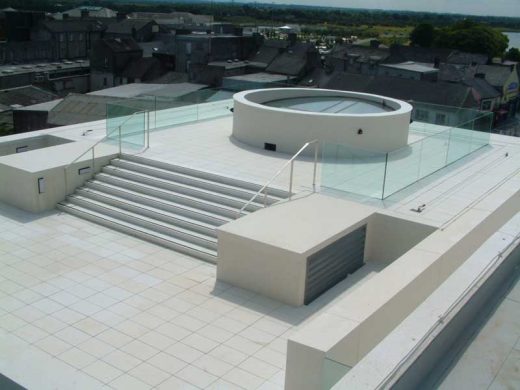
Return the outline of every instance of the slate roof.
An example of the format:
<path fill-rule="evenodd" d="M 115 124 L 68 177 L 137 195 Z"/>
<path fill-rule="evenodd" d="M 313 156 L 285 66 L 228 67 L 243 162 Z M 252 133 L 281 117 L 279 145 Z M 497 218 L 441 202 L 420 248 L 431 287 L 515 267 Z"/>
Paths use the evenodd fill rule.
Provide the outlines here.
<path fill-rule="evenodd" d="M 482 65 L 488 63 L 488 58 L 485 54 L 472 53 L 457 51 L 453 51 L 448 57 L 446 62 L 453 64 L 457 64 L 468 65 L 478 64 Z"/>
<path fill-rule="evenodd" d="M 123 77 L 135 79 L 143 79 L 153 68 L 157 67 L 161 67 L 161 62 L 157 58 L 153 57 L 144 57 L 133 61 L 132 60 L 122 72 Z"/>
<path fill-rule="evenodd" d="M 303 73 L 307 65 L 308 58 L 308 54 L 313 51 L 316 51 L 314 45 L 306 43 L 296 43 L 296 44 L 287 48 L 287 50 L 277 56 L 266 69 L 267 72 L 272 73 L 284 74 L 286 75 L 297 76 Z"/>
<path fill-rule="evenodd" d="M 87 31 L 100 32 L 105 31 L 106 25 L 98 20 L 85 20 L 79 19 L 72 20 L 67 19 L 63 20 L 54 20 L 42 21 L 41 24 L 42 27 L 54 33 L 69 32 L 89 32 Z"/>
<path fill-rule="evenodd" d="M 105 38 L 101 40 L 106 45 L 114 52 L 138 51 L 142 50 L 135 40 L 131 38 Z"/>
<path fill-rule="evenodd" d="M 495 88 L 488 83 L 485 79 L 475 78 L 469 78 L 464 80 L 464 84 L 472 87 L 476 93 L 478 98 L 485 99 L 496 98 L 501 96 L 501 93 Z"/>
<path fill-rule="evenodd" d="M 279 48 L 262 45 L 259 49 L 250 59 L 250 61 L 265 64 L 266 67 L 275 59 L 278 54 L 280 54 L 280 50 Z"/>
<path fill-rule="evenodd" d="M 139 106 L 135 109 L 147 109 L 154 110 L 153 101 L 149 102 L 145 100 L 134 101 L 133 99 L 118 98 L 92 95 L 74 94 L 70 94 L 65 98 L 49 112 L 48 123 L 56 126 L 73 124 L 106 119 L 106 108 L 108 103 L 124 105 L 131 108 L 133 103 Z M 149 103 L 149 107 L 145 106 Z"/>
<path fill-rule="evenodd" d="M 464 67 L 453 64 L 442 63 L 439 68 L 438 77 L 438 81 L 457 82 L 461 82 L 465 77 L 466 72 Z"/>
<path fill-rule="evenodd" d="M 119 21 L 108 25 L 107 30 L 106 28 L 106 33 L 111 34 L 128 34 L 128 35 L 132 34 L 132 30 L 134 27 L 137 32 L 146 26 L 151 23 L 156 24 L 153 20 L 145 19 L 124 19 L 126 20 Z"/>
<path fill-rule="evenodd" d="M 24 86 L 15 88 L 0 90 L 0 104 L 8 106 L 15 105 L 23 106 L 27 106 L 50 101 L 58 99 L 58 96 L 51 92 L 45 90 L 41 88 L 33 86 Z"/>
<path fill-rule="evenodd" d="M 453 49 L 433 48 L 425 48 L 413 46 L 408 46 L 394 45 L 390 47 L 390 55 L 385 62 L 390 63 L 400 63 L 408 61 L 411 61 L 423 63 L 433 63 L 437 60 L 440 62 L 447 62 L 448 58 L 453 53 Z"/>
<path fill-rule="evenodd" d="M 443 82 L 434 82 L 382 76 L 370 76 L 337 72 L 326 84 L 319 87 L 326 88 L 371 93 L 390 97 L 403 100 L 412 100 L 420 102 L 458 107 L 475 107 L 478 105 L 471 92 L 471 88 L 465 85 Z"/>
<path fill-rule="evenodd" d="M 365 46 L 357 45 L 337 45 L 331 50 L 330 56 L 334 58 L 345 59 L 350 57 L 354 57 L 359 62 L 364 62 L 375 61 L 377 62 L 386 60 L 390 56 L 390 52 L 388 49 L 380 48 L 374 48 Z"/>
<path fill-rule="evenodd" d="M 485 75 L 485 80 L 494 87 L 502 89 L 507 80 L 511 74 L 512 70 L 508 66 L 492 65 L 478 65 L 475 70 L 475 74 L 481 73 Z"/>

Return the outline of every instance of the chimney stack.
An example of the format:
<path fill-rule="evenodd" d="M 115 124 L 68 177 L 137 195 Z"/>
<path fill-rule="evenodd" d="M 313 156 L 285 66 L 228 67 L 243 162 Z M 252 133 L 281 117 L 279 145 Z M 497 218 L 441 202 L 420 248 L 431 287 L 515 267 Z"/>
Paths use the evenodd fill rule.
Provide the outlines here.
<path fill-rule="evenodd" d="M 289 41 L 291 46 L 295 44 L 297 41 L 297 34 L 293 32 L 292 32 L 288 34 L 288 41 Z"/>

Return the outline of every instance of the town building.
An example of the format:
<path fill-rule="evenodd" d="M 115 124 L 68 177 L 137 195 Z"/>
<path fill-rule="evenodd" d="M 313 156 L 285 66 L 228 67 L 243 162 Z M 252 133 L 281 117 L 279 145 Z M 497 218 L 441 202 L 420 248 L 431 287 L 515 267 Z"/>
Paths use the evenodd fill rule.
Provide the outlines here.
<path fill-rule="evenodd" d="M 143 51 L 133 38 L 104 38 L 95 42 L 90 57 L 91 74 L 90 81 L 90 90 L 93 91 L 112 87 L 128 83 L 128 80 L 124 79 L 123 73 L 127 66 L 133 62 L 142 58 Z"/>
<path fill-rule="evenodd" d="M 81 20 L 66 19 L 62 20 L 42 21 L 35 28 L 31 30 L 31 41 L 38 42 L 43 42 L 44 46 L 47 42 L 51 42 L 53 59 L 57 60 L 70 59 L 84 59 L 89 57 L 90 51 L 96 41 L 101 38 L 107 26 L 98 20 L 79 19 Z"/>

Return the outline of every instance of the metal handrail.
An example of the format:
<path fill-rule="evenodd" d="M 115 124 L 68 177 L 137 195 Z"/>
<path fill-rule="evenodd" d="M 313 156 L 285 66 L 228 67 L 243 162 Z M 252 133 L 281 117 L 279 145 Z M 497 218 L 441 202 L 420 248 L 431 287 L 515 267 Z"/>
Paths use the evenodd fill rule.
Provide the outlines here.
<path fill-rule="evenodd" d="M 95 171 L 95 147 L 99 145 L 100 143 L 105 141 L 113 134 L 118 130 L 119 136 L 118 142 L 119 150 L 118 154 L 121 155 L 122 153 L 122 146 L 121 127 L 124 125 L 137 114 L 149 113 L 148 109 L 143 111 L 135 112 L 122 122 L 122 123 L 118 125 L 116 129 L 109 133 L 104 137 L 91 146 L 85 151 L 73 160 L 66 166 L 64 167 L 65 183 L 65 189 L 68 194 L 68 182 L 67 171 L 69 167 L 78 161 L 82 157 L 90 151 L 93 153 L 91 158 L 92 162 L 91 167 L 91 172 L 94 173 Z M 149 116 L 148 118 L 148 123 L 144 130 L 147 131 L 147 140 L 146 147 L 149 148 Z"/>
<path fill-rule="evenodd" d="M 289 199 L 291 199 L 292 195 L 293 180 L 294 164 L 295 159 L 309 146 L 313 144 L 315 145 L 314 161 L 313 178 L 313 192 L 315 192 L 316 183 L 317 165 L 319 145 L 319 140 L 316 139 L 311 141 L 306 142 L 275 174 L 260 190 L 256 192 L 250 200 L 239 210 L 238 215 L 240 217 L 248 206 L 260 195 L 264 192 L 264 207 L 268 206 L 267 205 L 268 188 L 281 173 L 290 165 L 289 194 Z"/>

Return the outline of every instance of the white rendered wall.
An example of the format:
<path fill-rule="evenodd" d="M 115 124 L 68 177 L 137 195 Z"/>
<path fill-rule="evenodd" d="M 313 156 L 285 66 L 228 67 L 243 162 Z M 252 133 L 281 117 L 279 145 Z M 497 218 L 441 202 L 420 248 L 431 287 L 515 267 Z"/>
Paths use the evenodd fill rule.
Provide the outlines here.
<path fill-rule="evenodd" d="M 381 96 L 349 92 L 307 88 L 283 88 L 240 92 L 234 95 L 233 137 L 246 144 L 263 149 L 265 143 L 275 144 L 278 152 L 294 154 L 307 142 L 317 139 L 324 143 L 343 144 L 356 149 L 381 153 L 395 150 L 407 145 L 412 106 L 407 103 Z M 360 98 L 379 103 L 383 101 L 395 111 L 369 114 L 332 114 L 307 112 L 267 106 L 262 104 L 273 100 L 300 97 L 312 97 L 327 96 Z M 364 134 L 357 134 L 360 128 Z M 312 154 L 311 149 L 306 154 Z"/>
<path fill-rule="evenodd" d="M 67 169 L 68 190 L 65 186 L 65 166 L 89 148 L 89 144 L 82 142 L 71 142 L 71 143 L 0 157 L 0 201 L 27 211 L 35 213 L 54 209 L 57 203 L 61 201 L 71 192 L 92 177 L 92 173 L 78 175 L 78 169 L 92 166 L 92 162 L 90 152 Z M 95 167 L 96 173 L 113 158 L 117 156 L 112 147 L 107 145 L 101 145 L 96 148 Z M 45 183 L 45 189 L 44 193 L 39 193 L 38 184 L 38 178 L 43 178 Z"/>

